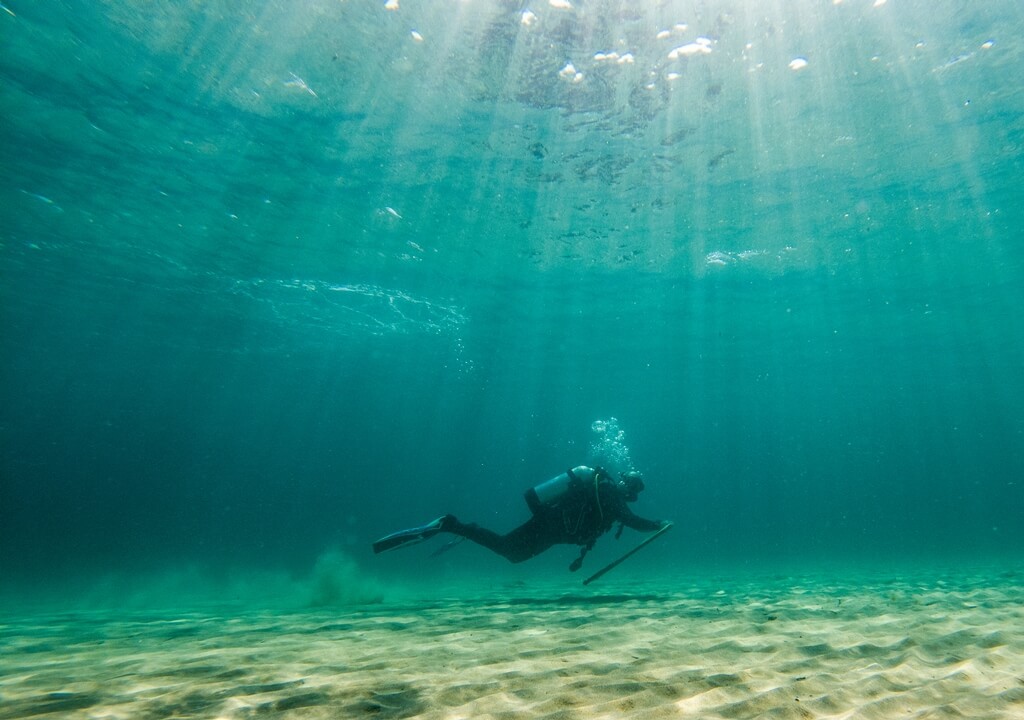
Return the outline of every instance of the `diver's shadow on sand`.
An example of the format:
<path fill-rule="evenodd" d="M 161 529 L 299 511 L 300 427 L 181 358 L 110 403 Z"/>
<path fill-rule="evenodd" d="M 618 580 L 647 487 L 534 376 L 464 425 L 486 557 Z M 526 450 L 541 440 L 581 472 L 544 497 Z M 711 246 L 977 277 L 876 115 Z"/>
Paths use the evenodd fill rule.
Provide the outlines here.
<path fill-rule="evenodd" d="M 673 599 L 667 596 L 652 594 L 616 594 L 584 595 L 568 594 L 555 597 L 520 597 L 494 601 L 488 604 L 495 605 L 526 606 L 568 606 L 605 605 L 616 605 L 628 602 L 657 603 L 663 603 Z"/>

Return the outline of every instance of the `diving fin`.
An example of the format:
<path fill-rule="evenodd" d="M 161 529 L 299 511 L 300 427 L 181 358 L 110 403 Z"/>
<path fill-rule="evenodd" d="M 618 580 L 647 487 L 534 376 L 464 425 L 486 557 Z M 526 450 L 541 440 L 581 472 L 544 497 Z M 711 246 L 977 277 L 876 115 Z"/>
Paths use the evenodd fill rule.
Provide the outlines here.
<path fill-rule="evenodd" d="M 373 543 L 373 551 L 378 554 L 382 552 L 420 543 L 429 539 L 441 531 L 443 523 L 447 516 L 442 516 L 425 525 L 398 531 L 381 538 Z"/>
<path fill-rule="evenodd" d="M 437 557 L 452 549 L 466 540 L 466 537 L 459 537 L 442 545 L 433 552 L 431 553 L 431 557 Z"/>

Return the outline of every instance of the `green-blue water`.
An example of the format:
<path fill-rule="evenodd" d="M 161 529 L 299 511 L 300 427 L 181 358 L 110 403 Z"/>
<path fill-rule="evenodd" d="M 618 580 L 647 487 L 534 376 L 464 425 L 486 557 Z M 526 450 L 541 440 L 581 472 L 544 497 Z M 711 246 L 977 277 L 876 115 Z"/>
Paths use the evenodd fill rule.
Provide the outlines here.
<path fill-rule="evenodd" d="M 676 520 L 676 529 L 634 562 L 655 575 L 849 564 L 1014 562 L 1024 548 L 1024 92 L 1024 12 L 1018 2 L 573 2 L 571 9 L 544 2 L 337 2 L 4 1 L 0 29 L 0 562 L 5 592 L 82 588 L 112 575 L 148 576 L 192 566 L 219 572 L 306 574 L 325 553 L 339 552 L 375 579 L 406 581 L 442 573 L 469 581 L 560 576 L 576 551 L 562 546 L 517 569 L 468 543 L 437 559 L 421 547 L 374 558 L 372 539 L 449 511 L 503 531 L 527 518 L 523 490 L 589 458 L 593 421 L 616 417 L 648 486 L 635 511 Z M 628 545 L 605 537 L 594 552 L 607 560 Z"/>

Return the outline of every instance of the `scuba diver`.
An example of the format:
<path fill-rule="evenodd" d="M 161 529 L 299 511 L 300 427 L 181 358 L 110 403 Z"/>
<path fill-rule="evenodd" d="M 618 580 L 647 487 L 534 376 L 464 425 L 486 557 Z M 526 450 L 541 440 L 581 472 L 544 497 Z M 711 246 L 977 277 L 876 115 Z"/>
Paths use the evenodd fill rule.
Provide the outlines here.
<path fill-rule="evenodd" d="M 451 533 L 472 541 L 516 563 L 532 558 L 556 544 L 575 544 L 582 547 L 580 555 L 570 566 L 571 571 L 579 570 L 585 556 L 600 536 L 609 531 L 614 523 L 620 523 L 616 538 L 620 536 L 624 526 L 645 532 L 661 530 L 671 523 L 645 519 L 634 514 L 627 504 L 636 501 L 644 486 L 641 474 L 635 470 L 623 473 L 617 481 L 605 469 L 577 466 L 525 492 L 525 499 L 532 513 L 531 519 L 503 536 L 477 525 L 462 523 L 453 515 L 447 514 L 423 526 L 400 531 L 384 537 L 373 544 L 374 552 L 378 553 L 421 542 L 441 532 Z"/>

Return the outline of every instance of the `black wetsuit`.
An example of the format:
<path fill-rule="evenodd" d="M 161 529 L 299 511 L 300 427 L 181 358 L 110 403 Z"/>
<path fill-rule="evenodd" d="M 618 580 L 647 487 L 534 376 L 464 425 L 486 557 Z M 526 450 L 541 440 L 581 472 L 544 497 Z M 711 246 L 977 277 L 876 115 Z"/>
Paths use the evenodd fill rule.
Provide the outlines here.
<path fill-rule="evenodd" d="M 658 530 L 662 522 L 644 519 L 634 514 L 627 505 L 628 499 L 620 485 L 609 476 L 585 467 L 573 469 L 579 480 L 557 503 L 546 505 L 530 504 L 534 514 L 528 521 L 503 536 L 474 524 L 461 523 L 450 515 L 441 530 L 459 535 L 485 547 L 515 563 L 529 559 L 557 544 L 574 544 L 584 546 L 583 554 L 592 547 L 597 538 L 606 532 L 617 522 L 643 532 Z M 572 569 L 579 569 L 579 561 Z"/>

